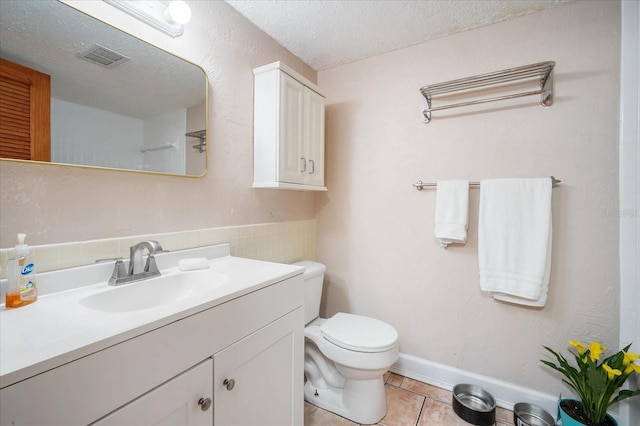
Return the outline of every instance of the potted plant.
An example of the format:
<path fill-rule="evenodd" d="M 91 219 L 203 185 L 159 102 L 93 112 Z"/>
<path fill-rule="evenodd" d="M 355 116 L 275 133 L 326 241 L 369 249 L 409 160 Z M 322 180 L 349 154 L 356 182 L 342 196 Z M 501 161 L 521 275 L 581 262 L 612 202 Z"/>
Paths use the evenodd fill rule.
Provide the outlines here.
<path fill-rule="evenodd" d="M 569 351 L 575 359 L 574 367 L 560 354 L 548 347 L 543 347 L 554 356 L 558 364 L 545 360 L 541 362 L 564 375 L 563 381 L 575 391 L 580 400 L 560 399 L 559 404 L 561 417 L 564 426 L 575 425 L 601 426 L 616 425 L 616 421 L 607 412 L 610 406 L 629 397 L 640 395 L 640 389 L 634 390 L 621 390 L 614 396 L 615 391 L 623 386 L 629 376 L 634 373 L 640 373 L 640 366 L 634 363 L 640 356 L 636 354 L 628 352 L 630 345 L 603 360 L 599 360 L 606 348 L 598 342 L 594 342 L 587 346 L 577 341 L 570 341 L 569 344 L 575 348 L 575 352 Z"/>

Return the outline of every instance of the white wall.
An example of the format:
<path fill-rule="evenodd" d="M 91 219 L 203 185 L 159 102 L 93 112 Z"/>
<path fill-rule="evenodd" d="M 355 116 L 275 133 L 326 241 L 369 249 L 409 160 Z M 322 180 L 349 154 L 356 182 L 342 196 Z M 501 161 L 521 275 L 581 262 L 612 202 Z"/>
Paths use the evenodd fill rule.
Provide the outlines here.
<path fill-rule="evenodd" d="M 52 162 L 82 165 L 90 165 L 103 167 L 161 172 L 179 174 L 185 174 L 185 150 L 186 109 L 179 110 L 144 120 L 134 118 L 53 98 L 51 104 L 51 140 Z M 170 144 L 176 146 L 166 149 L 141 152 L 141 148 L 152 148 Z"/>
<path fill-rule="evenodd" d="M 52 162 L 92 165 L 104 167 L 132 169 L 142 169 L 143 159 L 140 142 L 144 133 L 144 124 L 141 120 L 53 98 L 51 104 L 51 140 Z M 119 129 L 116 135 L 114 129 Z"/>
<path fill-rule="evenodd" d="M 144 141 L 143 148 L 148 150 L 144 152 L 144 158 L 145 170 L 179 174 L 185 174 L 185 143 L 186 139 L 185 135 L 186 131 L 186 109 L 182 109 L 144 120 Z M 166 149 L 154 149 L 172 144 L 173 147 Z"/>
<path fill-rule="evenodd" d="M 640 4 L 636 1 L 622 1 L 622 49 L 621 82 L 620 171 L 620 205 L 617 213 L 620 218 L 620 260 L 621 282 L 620 341 L 621 347 L 633 342 L 632 351 L 640 354 L 640 273 L 638 266 L 640 255 L 640 216 L 638 212 L 638 203 L 640 199 L 640 174 L 638 166 L 640 161 L 640 58 L 638 54 L 640 47 Z M 627 420 L 626 424 L 640 424 L 640 401 L 635 399 L 621 407 L 621 418 Z M 640 381 L 636 375 L 631 387 L 636 388 L 640 387 Z"/>
<path fill-rule="evenodd" d="M 326 170 L 328 192 L 318 203 L 318 258 L 328 266 L 323 313 L 327 315 L 343 310 L 380 318 L 399 329 L 401 352 L 555 395 L 569 393 L 560 385 L 560 378 L 541 364 L 544 344 L 564 351 L 569 339 L 600 340 L 610 348 L 619 346 L 619 219 L 605 212 L 618 210 L 618 125 L 620 57 L 620 3 L 615 1 L 578 2 L 483 28 L 460 33 L 318 73 L 319 85 L 328 92 Z M 471 190 L 469 240 L 465 247 L 440 248 L 433 236 L 435 190 L 415 191 L 413 182 L 457 178 L 473 180 L 506 177 L 537 177 L 553 175 L 563 180 L 561 186 L 553 191 L 553 252 L 549 299 L 543 310 L 530 309 L 497 302 L 479 290 L 477 256 L 478 189 Z M 543 109 L 537 97 L 482 107 L 489 110 L 475 114 L 476 108 L 434 112 L 431 124 L 421 123 L 422 100 L 418 90 L 423 85 L 549 60 L 555 60 L 555 105 Z"/>

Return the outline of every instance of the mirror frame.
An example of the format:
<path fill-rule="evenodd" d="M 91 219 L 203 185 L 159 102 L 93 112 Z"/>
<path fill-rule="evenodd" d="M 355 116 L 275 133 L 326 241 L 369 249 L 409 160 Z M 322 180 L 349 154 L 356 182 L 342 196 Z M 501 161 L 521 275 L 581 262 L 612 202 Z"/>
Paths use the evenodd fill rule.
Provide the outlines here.
<path fill-rule="evenodd" d="M 185 178 L 199 178 L 203 177 L 208 173 L 209 165 L 209 151 L 210 145 L 209 141 L 210 127 L 209 109 L 210 109 L 209 99 L 210 85 L 208 75 L 202 66 L 194 62 L 164 49 L 150 42 L 130 33 L 107 22 L 64 1 L 54 0 L 62 6 L 70 8 L 77 12 L 126 35 L 141 42 L 198 68 L 202 71 L 204 77 L 205 93 L 205 138 L 206 144 L 204 152 L 205 157 L 204 166 L 204 170 L 200 175 L 192 174 L 182 174 L 157 171 L 132 169 L 102 166 L 79 164 L 41 161 L 35 160 L 11 159 L 13 158 L 0 157 L 0 162 L 31 164 L 46 165 L 94 170 L 125 172 L 130 172 L 140 174 L 178 177 Z"/>

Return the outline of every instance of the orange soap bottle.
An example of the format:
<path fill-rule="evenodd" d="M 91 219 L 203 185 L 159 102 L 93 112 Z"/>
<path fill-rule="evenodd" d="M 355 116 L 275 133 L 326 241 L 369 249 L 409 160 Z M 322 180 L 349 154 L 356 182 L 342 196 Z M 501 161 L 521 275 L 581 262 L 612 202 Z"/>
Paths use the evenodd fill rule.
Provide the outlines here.
<path fill-rule="evenodd" d="M 29 257 L 29 247 L 23 242 L 27 234 L 18 234 L 18 243 L 15 247 L 14 252 L 15 257 L 9 260 L 7 266 L 7 271 L 8 285 L 5 302 L 6 308 L 15 308 L 24 306 L 37 301 L 36 273 L 34 264 Z"/>

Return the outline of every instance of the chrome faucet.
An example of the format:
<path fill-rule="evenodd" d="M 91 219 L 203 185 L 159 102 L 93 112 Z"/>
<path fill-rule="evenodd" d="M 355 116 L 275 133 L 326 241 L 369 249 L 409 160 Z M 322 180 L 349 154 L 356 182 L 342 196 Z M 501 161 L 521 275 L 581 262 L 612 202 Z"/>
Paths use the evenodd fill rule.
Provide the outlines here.
<path fill-rule="evenodd" d="M 109 282 L 110 285 L 118 285 L 142 280 L 162 275 L 161 274 L 156 264 L 154 254 L 162 252 L 166 252 L 157 241 L 151 240 L 147 240 L 136 244 L 130 247 L 130 257 L 128 274 L 125 270 L 124 264 L 122 259 L 116 259 L 115 268 Z M 143 267 L 143 253 L 145 249 L 149 252 L 147 260 Z"/>
<path fill-rule="evenodd" d="M 154 276 L 161 275 L 156 265 L 154 254 L 164 251 L 159 243 L 154 240 L 147 240 L 130 247 L 130 252 L 129 275 L 135 275 L 143 273 L 152 273 Z M 144 249 L 148 249 L 149 255 L 143 269 L 143 255 Z"/>

